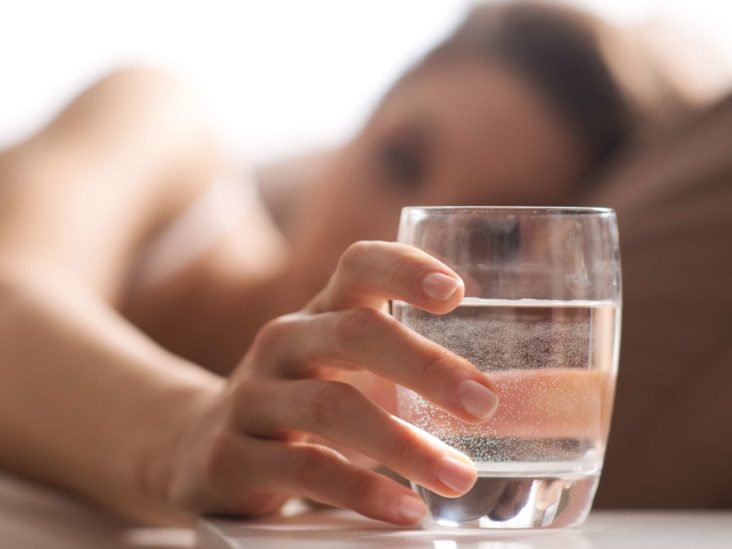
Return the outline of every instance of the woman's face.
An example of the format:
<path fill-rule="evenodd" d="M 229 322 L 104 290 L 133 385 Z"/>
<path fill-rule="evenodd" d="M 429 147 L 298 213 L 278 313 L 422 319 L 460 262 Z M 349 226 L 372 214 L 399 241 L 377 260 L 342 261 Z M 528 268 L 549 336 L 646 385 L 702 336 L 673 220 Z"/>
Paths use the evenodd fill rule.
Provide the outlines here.
<path fill-rule="evenodd" d="M 352 242 L 365 239 L 395 240 L 400 210 L 406 205 L 551 205 L 562 201 L 581 173 L 582 159 L 579 145 L 537 92 L 507 69 L 484 62 L 467 62 L 430 66 L 410 76 L 392 91 L 358 136 L 333 156 L 314 181 L 297 217 L 295 251 L 318 263 L 324 277 L 330 273 L 339 255 Z"/>

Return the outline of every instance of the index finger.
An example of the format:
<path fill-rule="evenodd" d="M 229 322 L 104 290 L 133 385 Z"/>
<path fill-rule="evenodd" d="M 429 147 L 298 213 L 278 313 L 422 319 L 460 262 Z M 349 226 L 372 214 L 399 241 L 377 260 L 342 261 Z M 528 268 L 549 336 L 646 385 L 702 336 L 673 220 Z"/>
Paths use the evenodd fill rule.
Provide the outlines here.
<path fill-rule="evenodd" d="M 335 272 L 324 290 L 319 293 L 307 307 L 306 312 L 317 313 L 341 310 L 357 307 L 381 309 L 387 300 L 399 299 L 433 314 L 444 314 L 452 310 L 458 305 L 464 294 L 464 282 L 455 272 L 443 263 L 421 250 L 404 244 L 376 241 L 362 241 L 351 245 L 341 257 Z"/>

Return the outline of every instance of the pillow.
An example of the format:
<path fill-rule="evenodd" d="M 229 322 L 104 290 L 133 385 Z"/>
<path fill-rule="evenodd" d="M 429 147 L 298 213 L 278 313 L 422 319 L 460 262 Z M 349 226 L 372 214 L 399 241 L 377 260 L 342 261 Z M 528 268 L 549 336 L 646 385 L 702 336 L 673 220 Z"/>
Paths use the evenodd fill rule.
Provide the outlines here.
<path fill-rule="evenodd" d="M 624 304 L 620 367 L 613 422 L 603 476 L 596 502 L 599 507 L 732 507 L 732 94 L 649 146 L 625 159 L 596 184 L 586 203 L 616 208 L 620 233 Z"/>

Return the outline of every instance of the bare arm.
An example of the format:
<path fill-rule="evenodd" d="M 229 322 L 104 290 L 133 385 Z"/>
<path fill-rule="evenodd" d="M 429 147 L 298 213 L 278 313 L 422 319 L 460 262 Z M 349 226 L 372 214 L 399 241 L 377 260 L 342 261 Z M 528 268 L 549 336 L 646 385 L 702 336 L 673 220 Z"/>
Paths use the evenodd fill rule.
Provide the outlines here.
<path fill-rule="evenodd" d="M 215 163 L 214 153 L 191 99 L 172 79 L 151 71 L 127 71 L 108 78 L 81 97 L 42 133 L 3 156 L 0 168 L 0 424 L 0 454 L 0 466 L 73 489 L 129 515 L 148 518 L 164 510 L 156 480 L 166 465 L 156 461 L 175 440 L 174 426 L 180 426 L 195 410 L 197 400 L 218 389 L 221 379 L 159 348 L 118 315 L 113 306 L 124 298 L 126 272 L 136 250 L 146 238 L 193 199 L 207 182 Z"/>
<path fill-rule="evenodd" d="M 449 498 L 465 492 L 475 483 L 476 469 L 463 454 L 401 422 L 353 386 L 329 379 L 326 369 L 342 367 L 371 372 L 415 390 L 465 422 L 484 422 L 494 413 L 497 401 L 492 384 L 470 363 L 409 330 L 382 312 L 386 299 L 400 299 L 437 315 L 453 310 L 463 296 L 463 284 L 450 268 L 417 249 L 390 243 L 356 243 L 344 253 L 328 286 L 300 313 L 276 319 L 262 328 L 232 375 L 225 380 L 159 348 L 118 313 L 116 307 L 124 298 L 128 267 L 141 243 L 195 196 L 212 174 L 204 137 L 183 94 L 165 92 L 167 79 L 126 73 L 111 88 L 104 82 L 90 91 L 45 132 L 4 158 L 0 207 L 0 441 L 0 466 L 75 491 L 125 515 L 147 521 L 185 518 L 189 512 L 220 512 L 255 516 L 276 510 L 290 496 L 299 495 L 400 524 L 414 524 L 427 512 L 413 491 L 348 459 L 334 449 L 309 439 L 311 434 L 376 460 L 402 475 Z M 442 296 L 423 284 L 440 273 Z"/>
<path fill-rule="evenodd" d="M 82 287 L 72 281 L 27 272 L 9 279 L 7 274 L 0 294 L 0 422 L 0 438 L 5 441 L 0 452 L 0 463 L 4 468 L 78 492 L 129 517 L 147 521 L 176 519 L 165 499 L 163 482 L 169 467 L 165 457 L 173 452 L 179 432 L 201 408 L 202 399 L 216 393 L 223 382 L 210 373 L 167 353 L 148 340 Z"/>

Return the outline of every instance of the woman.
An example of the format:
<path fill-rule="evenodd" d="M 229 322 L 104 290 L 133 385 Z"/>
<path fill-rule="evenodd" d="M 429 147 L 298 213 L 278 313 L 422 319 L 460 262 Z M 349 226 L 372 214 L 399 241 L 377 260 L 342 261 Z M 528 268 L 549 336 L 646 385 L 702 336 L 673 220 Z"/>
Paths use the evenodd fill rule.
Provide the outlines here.
<path fill-rule="evenodd" d="M 576 200 L 591 177 L 656 114 L 648 97 L 670 97 L 660 79 L 640 94 L 627 87 L 603 50 L 612 31 L 574 10 L 528 3 L 477 7 L 452 36 L 430 53 L 391 89 L 362 131 L 347 146 L 323 158 L 307 179 L 278 188 L 262 184 L 262 196 L 232 197 L 217 184 L 225 168 L 191 94 L 167 76 L 144 70 L 124 71 L 107 78 L 76 99 L 50 126 L 0 156 L 0 433 L 0 466 L 19 474 L 67 488 L 117 512 L 142 521 L 169 521 L 204 512 L 256 515 L 273 511 L 295 494 L 395 523 L 411 525 L 422 518 L 426 507 L 410 489 L 367 468 L 373 460 L 441 494 L 455 497 L 471 488 L 477 473 L 468 458 L 438 441 L 425 439 L 389 414 L 392 382 L 409 386 L 466 422 L 487 421 L 498 405 L 491 382 L 466 361 L 407 330 L 383 313 L 386 300 L 399 298 L 438 315 L 454 309 L 464 293 L 461 279 L 444 264 L 420 251 L 385 241 L 394 237 L 399 208 L 407 204 L 557 204 Z M 244 211 L 229 217 L 217 204 L 243 203 Z M 358 370 L 347 379 L 340 369 Z"/>

